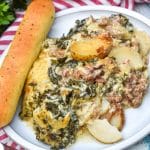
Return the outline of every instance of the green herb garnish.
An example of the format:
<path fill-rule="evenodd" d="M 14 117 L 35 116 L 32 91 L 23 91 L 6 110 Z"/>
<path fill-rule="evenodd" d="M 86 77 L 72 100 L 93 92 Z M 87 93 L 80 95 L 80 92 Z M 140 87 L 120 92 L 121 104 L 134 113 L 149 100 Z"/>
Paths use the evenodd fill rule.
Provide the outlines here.
<path fill-rule="evenodd" d="M 4 0 L 0 2 L 0 36 L 2 33 L 8 26 L 9 25 L 13 22 L 15 18 L 15 14 L 12 8 L 12 5 L 11 5 L 5 1 Z"/>

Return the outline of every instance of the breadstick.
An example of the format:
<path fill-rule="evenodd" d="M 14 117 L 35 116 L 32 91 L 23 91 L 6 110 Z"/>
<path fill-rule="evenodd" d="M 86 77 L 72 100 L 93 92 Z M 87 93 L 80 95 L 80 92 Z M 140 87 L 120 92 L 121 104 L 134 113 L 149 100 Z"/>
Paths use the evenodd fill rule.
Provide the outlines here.
<path fill-rule="evenodd" d="M 19 98 L 22 92 L 25 80 L 30 68 L 37 57 L 40 51 L 41 44 L 44 39 L 45 39 L 48 32 L 52 24 L 54 18 L 54 14 L 55 12 L 53 4 L 51 0 L 33 0 L 28 7 L 22 22 L 21 23 L 13 41 L 7 55 L 4 60 L 4 61 L 0 69 L 0 127 L 6 126 L 12 119 L 15 113 Z"/>

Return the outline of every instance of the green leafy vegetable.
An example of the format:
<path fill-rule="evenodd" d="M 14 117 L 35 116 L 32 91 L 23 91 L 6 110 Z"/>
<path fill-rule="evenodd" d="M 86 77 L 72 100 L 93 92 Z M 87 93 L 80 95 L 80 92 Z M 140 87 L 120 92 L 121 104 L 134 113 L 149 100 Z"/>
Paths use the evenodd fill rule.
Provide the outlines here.
<path fill-rule="evenodd" d="M 0 1 L 0 36 L 2 33 L 8 26 L 9 25 L 13 22 L 15 18 L 15 14 L 10 4 L 7 2 L 3 0 L 4 1 Z"/>
<path fill-rule="evenodd" d="M 0 0 L 0 37 L 2 33 L 15 19 L 15 10 L 18 9 L 26 9 L 27 5 L 29 1 L 30 0 Z"/>

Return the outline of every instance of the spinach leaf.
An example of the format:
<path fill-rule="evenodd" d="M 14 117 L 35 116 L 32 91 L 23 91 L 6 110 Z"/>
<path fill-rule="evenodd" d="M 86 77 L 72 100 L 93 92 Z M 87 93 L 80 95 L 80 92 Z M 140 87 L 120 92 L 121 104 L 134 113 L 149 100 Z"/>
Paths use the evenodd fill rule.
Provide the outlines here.
<path fill-rule="evenodd" d="M 48 70 L 48 74 L 50 79 L 53 84 L 58 84 L 59 80 L 61 80 L 62 77 L 55 72 L 57 65 L 52 65 Z"/>

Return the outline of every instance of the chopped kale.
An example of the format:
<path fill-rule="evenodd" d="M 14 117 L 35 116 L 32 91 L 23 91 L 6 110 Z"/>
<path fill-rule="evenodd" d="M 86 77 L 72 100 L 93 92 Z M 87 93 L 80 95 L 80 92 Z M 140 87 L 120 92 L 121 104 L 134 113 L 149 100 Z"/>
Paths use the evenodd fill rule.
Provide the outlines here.
<path fill-rule="evenodd" d="M 66 49 L 68 45 L 68 37 L 63 34 L 63 36 L 61 38 L 56 40 L 56 44 L 58 47 L 62 49 Z"/>
<path fill-rule="evenodd" d="M 78 61 L 77 61 L 73 59 L 72 59 L 70 60 L 69 60 L 66 62 L 65 63 L 66 66 L 71 68 L 75 68 L 78 64 Z"/>
<path fill-rule="evenodd" d="M 86 19 L 81 19 L 83 20 L 77 20 L 75 21 L 76 25 L 76 27 L 81 27 L 85 25 L 86 21 Z"/>
<path fill-rule="evenodd" d="M 75 98 L 79 98 L 88 99 L 96 96 L 96 85 L 94 84 L 90 84 L 84 81 L 70 79 L 67 84 L 67 87 L 73 89 L 72 94 L 73 97 Z"/>
<path fill-rule="evenodd" d="M 50 102 L 46 102 L 46 109 L 51 111 L 53 114 L 57 115 L 59 112 L 58 105 L 54 103 L 51 101 Z"/>
<path fill-rule="evenodd" d="M 75 27 L 70 29 L 69 34 L 68 32 L 67 37 L 70 37 L 76 33 L 80 31 L 86 31 L 84 30 L 88 31 L 84 28 L 83 28 L 86 22 L 86 19 L 82 19 L 84 20 L 76 20 L 76 22 L 74 23 L 76 23 Z"/>
<path fill-rule="evenodd" d="M 79 129 L 79 122 L 77 117 L 75 113 L 72 110 L 71 115 L 71 116 L 68 126 L 65 128 L 60 129 L 59 132 L 58 132 L 54 134 L 52 134 L 52 138 L 50 139 L 54 139 L 52 140 L 57 142 L 57 144 L 54 144 L 52 147 L 52 149 L 62 149 L 69 145 L 70 144 L 74 143 L 75 142 L 77 133 Z"/>
<path fill-rule="evenodd" d="M 50 79 L 53 84 L 58 84 L 58 82 L 62 77 L 60 75 L 56 74 L 55 70 L 57 66 L 56 65 L 52 65 L 48 70 L 48 74 Z"/>
<path fill-rule="evenodd" d="M 56 61 L 58 61 L 58 65 L 60 66 L 64 65 L 65 61 L 67 58 L 68 57 L 62 57 L 64 58 L 60 58 Z"/>
<path fill-rule="evenodd" d="M 75 27 L 70 29 L 70 30 L 66 36 L 63 34 L 61 38 L 56 40 L 56 44 L 59 48 L 64 49 L 66 49 L 68 45 L 69 40 L 71 37 L 72 36 L 76 33 L 80 32 L 80 31 L 85 33 L 83 34 L 88 34 L 88 32 L 86 28 L 84 28 L 85 22 L 86 24 L 86 19 L 82 19 L 84 20 L 76 20 L 76 22 L 74 23 L 76 23 Z"/>

